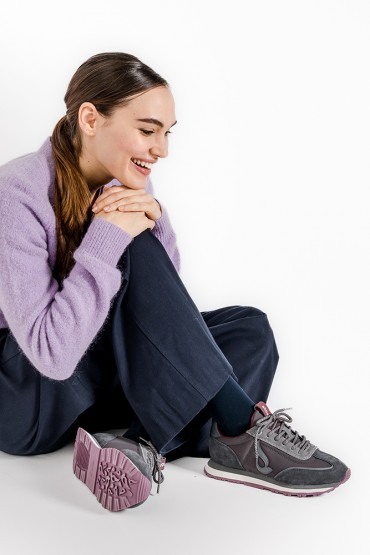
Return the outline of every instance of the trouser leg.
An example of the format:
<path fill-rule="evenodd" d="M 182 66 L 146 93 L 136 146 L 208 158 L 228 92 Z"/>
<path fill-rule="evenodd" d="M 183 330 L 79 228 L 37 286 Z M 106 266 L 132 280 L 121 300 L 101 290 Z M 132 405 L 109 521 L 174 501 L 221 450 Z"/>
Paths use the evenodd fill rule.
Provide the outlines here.
<path fill-rule="evenodd" d="M 235 374 L 240 385 L 253 401 L 257 402 L 262 400 L 266 402 L 274 377 L 279 358 L 273 333 L 265 313 L 253 307 L 237 306 L 231 306 L 201 313 L 205 322 L 218 345 L 232 366 Z M 166 455 L 169 461 L 182 456 L 193 456 L 208 457 L 208 442 L 211 424 L 211 414 L 207 407 L 167 446 Z"/>
<path fill-rule="evenodd" d="M 217 344 L 231 365 L 240 385 L 255 402 L 267 400 L 279 359 L 275 339 L 266 314 L 257 308 L 241 306 L 231 306 L 201 313 L 204 320 Z"/>
<path fill-rule="evenodd" d="M 129 278 L 126 294 L 116 301 L 112 316 L 113 344 L 117 366 L 124 392 L 135 413 L 159 451 L 182 430 L 207 404 L 233 372 L 232 367 L 219 348 L 200 313 L 192 300 L 161 243 L 149 232 L 145 232 L 134 239 L 126 254 L 125 267 L 129 267 Z"/>

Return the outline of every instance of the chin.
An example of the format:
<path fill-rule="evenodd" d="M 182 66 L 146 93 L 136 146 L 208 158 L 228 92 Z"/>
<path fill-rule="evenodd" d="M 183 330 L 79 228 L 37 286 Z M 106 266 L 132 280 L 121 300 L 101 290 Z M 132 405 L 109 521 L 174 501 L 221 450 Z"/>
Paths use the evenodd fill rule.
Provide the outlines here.
<path fill-rule="evenodd" d="M 142 178 L 131 179 L 127 179 L 120 182 L 125 186 L 131 189 L 139 189 L 146 188 L 146 186 L 148 178 L 147 176 L 143 176 Z"/>
<path fill-rule="evenodd" d="M 137 190 L 141 189 L 146 188 L 146 181 L 144 181 L 140 184 L 127 183 L 122 183 L 124 186 L 128 188 L 133 190 Z"/>
<path fill-rule="evenodd" d="M 117 185 L 119 184 L 130 189 L 139 189 L 145 187 L 147 178 L 141 179 L 134 179 L 129 177 L 131 176 L 116 175 L 116 176 L 112 178 L 112 180 L 117 181 Z"/>

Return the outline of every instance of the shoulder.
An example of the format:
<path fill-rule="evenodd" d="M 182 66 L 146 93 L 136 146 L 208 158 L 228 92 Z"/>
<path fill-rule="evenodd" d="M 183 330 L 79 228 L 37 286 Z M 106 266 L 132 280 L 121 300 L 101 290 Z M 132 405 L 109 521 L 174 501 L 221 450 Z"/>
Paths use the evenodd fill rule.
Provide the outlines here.
<path fill-rule="evenodd" d="M 50 138 L 48 138 L 36 152 L 30 153 L 14 159 L 1 166 L 0 167 L 0 185 L 2 193 L 7 184 L 18 183 L 33 183 L 37 180 L 48 182 L 53 181 L 55 173 Z"/>
<path fill-rule="evenodd" d="M 43 200 L 47 201 L 53 189 L 54 178 L 55 174 L 50 138 L 48 138 L 43 144 L 38 151 L 25 155 L 10 161 L 0 167 L 0 195 L 1 201 L 0 205 L 4 206 L 9 201 L 13 201 L 17 198 L 24 198 L 32 199 L 42 204 Z"/>

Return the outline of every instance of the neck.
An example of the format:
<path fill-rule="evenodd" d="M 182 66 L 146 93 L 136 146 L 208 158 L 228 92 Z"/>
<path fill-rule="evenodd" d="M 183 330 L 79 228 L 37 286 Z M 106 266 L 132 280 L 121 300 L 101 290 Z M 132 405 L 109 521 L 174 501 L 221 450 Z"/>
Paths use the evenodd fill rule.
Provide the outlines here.
<path fill-rule="evenodd" d="M 104 172 L 104 173 L 99 169 L 94 161 L 93 157 L 86 153 L 81 153 L 79 160 L 79 166 L 82 174 L 88 185 L 89 189 L 93 196 L 98 190 L 98 189 L 113 179 Z"/>

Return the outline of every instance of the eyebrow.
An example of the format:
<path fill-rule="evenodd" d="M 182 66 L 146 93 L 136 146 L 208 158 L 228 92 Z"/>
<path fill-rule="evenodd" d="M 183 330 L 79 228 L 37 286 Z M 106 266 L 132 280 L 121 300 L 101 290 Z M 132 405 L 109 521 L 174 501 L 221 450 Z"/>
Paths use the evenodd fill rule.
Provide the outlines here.
<path fill-rule="evenodd" d="M 136 119 L 136 121 L 152 124 L 156 125 L 162 128 L 164 127 L 164 124 L 160 121 L 154 118 L 144 118 L 140 119 Z M 174 127 L 172 126 L 176 125 L 177 121 L 176 121 L 169 127 Z"/>

